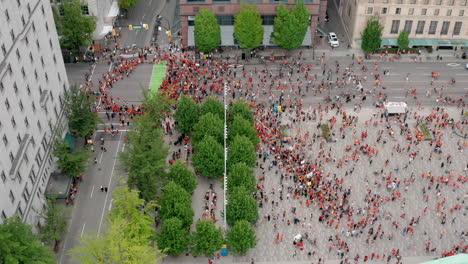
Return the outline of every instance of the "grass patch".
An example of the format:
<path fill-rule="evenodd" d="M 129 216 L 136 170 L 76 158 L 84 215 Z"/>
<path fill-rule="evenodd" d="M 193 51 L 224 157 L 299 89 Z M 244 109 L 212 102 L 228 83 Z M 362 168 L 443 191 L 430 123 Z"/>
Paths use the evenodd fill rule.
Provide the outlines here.
<path fill-rule="evenodd" d="M 151 79 L 149 87 L 151 95 L 152 94 L 157 93 L 159 88 L 162 84 L 165 77 L 166 71 L 166 63 L 167 62 L 163 61 L 159 63 L 154 65 L 153 68 Z"/>
<path fill-rule="evenodd" d="M 325 124 L 321 125 L 321 127 L 323 136 L 328 142 L 331 141 L 331 134 L 329 128 L 330 127 L 326 124 Z"/>
<path fill-rule="evenodd" d="M 421 123 L 420 122 L 419 127 L 424 136 L 424 140 L 432 140 L 432 137 L 430 132 L 425 123 Z"/>

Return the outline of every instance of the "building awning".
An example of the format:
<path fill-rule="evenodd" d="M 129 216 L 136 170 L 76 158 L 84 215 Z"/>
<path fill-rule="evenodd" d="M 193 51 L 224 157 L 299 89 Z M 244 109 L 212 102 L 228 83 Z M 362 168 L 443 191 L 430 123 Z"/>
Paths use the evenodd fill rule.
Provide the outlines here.
<path fill-rule="evenodd" d="M 111 6 L 111 7 L 107 16 L 110 17 L 116 17 L 118 15 L 119 11 L 118 2 L 116 1 L 114 1 Z"/>
<path fill-rule="evenodd" d="M 74 141 L 74 139 L 72 135 L 68 133 L 66 134 L 64 139 L 67 144 L 69 149 L 72 150 L 73 150 L 75 146 Z"/>
<path fill-rule="evenodd" d="M 468 46 L 468 40 L 438 39 L 409 39 L 409 45 L 412 46 Z M 381 45 L 392 46 L 397 46 L 398 44 L 398 39 L 396 38 L 382 38 Z M 355 43 L 362 44 L 362 39 L 358 39 Z"/>
<path fill-rule="evenodd" d="M 438 259 L 422 263 L 423 264 L 464 264 L 468 263 L 468 254 L 459 254 L 452 256 Z"/>
<path fill-rule="evenodd" d="M 112 25 L 108 26 L 110 25 L 105 25 L 104 27 L 103 25 L 103 29 L 100 34 L 101 35 L 105 35 L 112 31 L 113 27 Z"/>

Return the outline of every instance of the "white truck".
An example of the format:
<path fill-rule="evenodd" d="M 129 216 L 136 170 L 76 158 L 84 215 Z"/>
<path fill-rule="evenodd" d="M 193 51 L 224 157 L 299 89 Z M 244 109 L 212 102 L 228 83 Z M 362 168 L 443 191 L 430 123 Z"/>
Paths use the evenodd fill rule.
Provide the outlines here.
<path fill-rule="evenodd" d="M 391 115 L 405 114 L 407 111 L 407 104 L 404 102 L 388 102 L 384 104 L 385 112 L 386 116 Z"/>

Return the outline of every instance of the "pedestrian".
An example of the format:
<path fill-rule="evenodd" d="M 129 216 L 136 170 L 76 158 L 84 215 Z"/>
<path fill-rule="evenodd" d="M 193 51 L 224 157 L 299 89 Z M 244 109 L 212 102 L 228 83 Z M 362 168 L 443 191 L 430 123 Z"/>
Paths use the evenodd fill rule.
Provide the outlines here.
<path fill-rule="evenodd" d="M 105 192 L 107 193 L 108 191 L 108 187 L 104 187 Z"/>
<path fill-rule="evenodd" d="M 102 184 L 100 186 L 101 192 L 105 191 L 104 190 L 104 188 Z"/>

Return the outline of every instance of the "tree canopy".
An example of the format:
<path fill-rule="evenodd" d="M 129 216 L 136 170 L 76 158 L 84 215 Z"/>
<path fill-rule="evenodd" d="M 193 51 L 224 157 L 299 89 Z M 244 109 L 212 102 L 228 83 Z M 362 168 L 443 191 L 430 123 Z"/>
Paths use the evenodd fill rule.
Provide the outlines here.
<path fill-rule="evenodd" d="M 256 237 L 255 230 L 250 223 L 244 220 L 236 221 L 234 225 L 228 232 L 227 235 L 227 241 L 228 245 L 232 248 L 232 252 L 242 255 L 246 254 L 250 248 L 255 248 L 256 244 Z"/>
<path fill-rule="evenodd" d="M 126 10 L 133 7 L 137 4 L 139 0 L 118 0 L 118 4 L 120 9 L 122 9 Z"/>
<path fill-rule="evenodd" d="M 16 215 L 5 220 L 0 226 L 0 263 L 24 263 L 47 264 L 51 264 L 55 263 L 54 255 L 49 247 L 41 245 L 39 236 L 33 233 L 30 226 L 22 222 L 21 218 Z"/>
<path fill-rule="evenodd" d="M 189 230 L 183 226 L 183 224 L 181 220 L 177 218 L 169 218 L 164 221 L 161 229 L 157 236 L 157 244 L 161 249 L 165 249 L 167 254 L 173 256 L 178 255 L 184 252 L 188 248 L 188 244 Z"/>
<path fill-rule="evenodd" d="M 191 195 L 183 188 L 177 184 L 173 182 L 169 182 L 163 189 L 162 196 L 160 200 L 160 210 L 159 215 L 160 219 L 165 220 L 175 217 L 181 219 L 184 228 L 189 228 L 192 223 L 194 213 L 191 207 Z"/>
<path fill-rule="evenodd" d="M 86 16 L 82 14 L 81 1 L 77 0 L 72 1 L 63 1 L 59 8 L 61 9 L 63 15 L 55 17 L 59 19 L 56 21 L 58 34 L 60 37 L 60 43 L 63 50 L 68 50 L 74 52 L 79 51 L 79 46 L 87 46 L 91 44 L 93 39 L 93 33 L 96 27 L 96 17 Z"/>
<path fill-rule="evenodd" d="M 234 34 L 241 47 L 246 49 L 251 50 L 257 47 L 261 44 L 263 40 L 264 30 L 262 26 L 262 19 L 260 14 L 257 9 L 255 4 L 249 4 L 241 3 L 241 8 L 239 14 L 235 15 L 234 30 Z"/>
<path fill-rule="evenodd" d="M 194 130 L 193 135 L 194 142 L 199 142 L 206 136 L 211 136 L 216 139 L 216 141 L 220 144 L 224 142 L 224 122 L 217 116 L 211 113 L 207 113 L 199 118 L 198 122 L 194 125 L 193 130 Z"/>
<path fill-rule="evenodd" d="M 277 14 L 275 18 L 274 29 L 274 36 L 272 40 L 274 44 L 275 43 L 279 45 L 283 48 L 289 50 L 295 49 L 301 46 L 310 23 L 309 19 L 310 15 L 309 11 L 302 1 L 297 1 L 295 7 L 289 10 L 284 4 L 280 4 L 277 9 Z"/>
<path fill-rule="evenodd" d="M 217 250 L 221 249 L 223 243 L 223 239 L 222 232 L 219 228 L 217 228 L 212 220 L 208 219 L 206 220 L 201 220 L 196 223 L 196 232 L 193 233 L 191 237 L 191 245 L 192 243 L 191 253 L 196 256 L 204 255 L 208 257 L 212 256 Z"/>
<path fill-rule="evenodd" d="M 235 115 L 229 127 L 229 140 L 231 141 L 238 135 L 242 135 L 248 137 L 251 142 L 255 147 L 259 144 L 259 140 L 256 129 L 254 127 L 251 122 L 245 119 L 240 115 Z"/>
<path fill-rule="evenodd" d="M 253 168 L 256 164 L 256 155 L 255 148 L 249 138 L 245 136 L 237 135 L 231 142 L 229 146 L 228 158 L 229 166 L 231 166 L 237 163 L 242 162 L 248 166 Z"/>
<path fill-rule="evenodd" d="M 89 153 L 87 149 L 76 150 L 74 151 L 70 150 L 68 145 L 65 140 L 57 140 L 54 146 L 53 155 L 58 158 L 57 165 L 60 171 L 72 177 L 77 177 L 85 171 L 87 163 L 89 157 Z"/>
<path fill-rule="evenodd" d="M 376 51 L 381 45 L 382 30 L 383 28 L 380 23 L 379 21 L 379 17 L 378 16 L 374 16 L 368 20 L 367 25 L 363 32 L 361 33 L 362 43 L 361 48 L 367 53 L 371 53 Z"/>
<path fill-rule="evenodd" d="M 223 176 L 224 170 L 224 150 L 223 146 L 219 143 L 211 136 L 206 136 L 204 139 L 195 145 L 194 152 L 192 159 L 193 165 L 196 170 L 203 176 L 210 178 L 219 178 Z"/>
<path fill-rule="evenodd" d="M 228 191 L 232 190 L 236 187 L 242 187 L 249 192 L 254 192 L 256 189 L 256 180 L 254 174 L 253 169 L 242 162 L 231 165 L 228 176 Z"/>
<path fill-rule="evenodd" d="M 408 50 L 409 44 L 409 33 L 406 31 L 404 30 L 400 32 L 398 39 L 398 45 L 399 49 L 403 51 L 404 50 Z"/>
<path fill-rule="evenodd" d="M 199 114 L 199 108 L 195 101 L 189 97 L 183 94 L 177 104 L 177 110 L 174 117 L 177 122 L 177 127 L 181 133 L 189 135 L 192 133 L 194 125 L 198 122 Z"/>
<path fill-rule="evenodd" d="M 93 135 L 95 129 L 97 124 L 100 120 L 97 114 L 97 112 L 93 111 L 92 106 L 95 99 L 94 95 L 90 92 L 81 89 L 76 85 L 72 85 L 69 89 L 64 95 L 65 107 L 65 113 L 68 119 L 68 124 L 71 134 L 76 135 L 80 137 L 85 137 Z"/>
<path fill-rule="evenodd" d="M 224 106 L 219 100 L 214 97 L 208 97 L 204 102 L 201 107 L 200 109 L 201 113 L 199 114 L 204 115 L 208 113 L 211 113 L 218 117 L 220 118 L 218 119 L 224 120 Z"/>
<path fill-rule="evenodd" d="M 217 20 L 213 11 L 209 9 L 201 9 L 198 13 L 195 18 L 195 25 L 194 29 L 195 41 L 195 45 L 200 51 L 205 52 L 210 52 L 221 44 L 221 31 L 220 26 Z"/>
<path fill-rule="evenodd" d="M 230 105 L 228 110 L 229 116 L 230 117 L 229 121 L 233 121 L 233 118 L 237 115 L 239 115 L 253 124 L 254 120 L 254 117 L 252 112 L 249 106 L 246 102 L 242 100 L 239 100 Z"/>
<path fill-rule="evenodd" d="M 232 226 L 238 221 L 243 220 L 253 223 L 257 221 L 259 217 L 258 213 L 257 202 L 253 196 L 248 191 L 241 187 L 235 187 L 230 191 L 229 196 L 229 201 L 226 206 L 227 216 L 227 223 Z"/>
<path fill-rule="evenodd" d="M 66 233 L 67 227 L 67 222 L 69 217 L 67 215 L 65 206 L 57 204 L 55 199 L 49 199 L 47 205 L 46 209 L 39 216 L 46 222 L 40 229 L 39 233 L 42 241 L 49 243 L 53 241 L 57 244 L 61 240 L 62 236 Z"/>
<path fill-rule="evenodd" d="M 175 161 L 175 162 L 170 169 L 169 175 L 170 179 L 183 188 L 190 194 L 192 194 L 195 189 L 197 185 L 197 179 L 195 174 L 192 170 L 188 168 L 188 166 L 179 159 L 179 160 Z"/>

